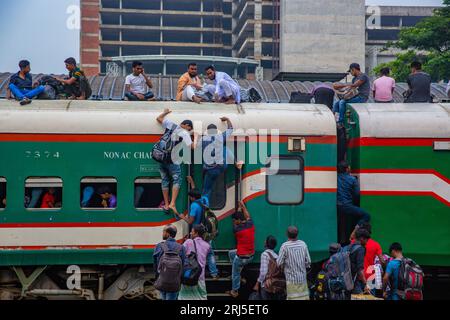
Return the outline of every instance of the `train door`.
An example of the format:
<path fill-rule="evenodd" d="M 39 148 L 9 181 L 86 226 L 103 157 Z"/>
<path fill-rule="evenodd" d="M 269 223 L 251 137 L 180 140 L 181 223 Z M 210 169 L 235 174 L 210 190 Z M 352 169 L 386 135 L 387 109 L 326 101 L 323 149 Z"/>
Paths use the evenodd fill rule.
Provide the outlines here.
<path fill-rule="evenodd" d="M 231 248 L 234 244 L 234 240 L 231 223 L 227 217 L 237 210 L 239 201 L 241 197 L 242 166 L 235 166 L 239 162 L 238 157 L 239 152 L 235 151 L 241 148 L 245 151 L 245 144 L 238 145 L 235 137 L 231 137 L 232 141 L 227 144 L 227 168 L 218 177 L 212 187 L 212 190 L 208 198 L 209 202 L 209 206 L 214 213 L 218 216 L 220 222 L 219 229 L 219 236 L 215 242 L 215 248 Z M 205 179 L 205 171 L 202 163 L 195 163 L 194 151 L 191 154 L 191 163 L 188 167 L 188 173 L 194 180 L 196 188 L 203 194 L 204 183 Z M 188 208 L 191 206 L 188 198 Z"/>

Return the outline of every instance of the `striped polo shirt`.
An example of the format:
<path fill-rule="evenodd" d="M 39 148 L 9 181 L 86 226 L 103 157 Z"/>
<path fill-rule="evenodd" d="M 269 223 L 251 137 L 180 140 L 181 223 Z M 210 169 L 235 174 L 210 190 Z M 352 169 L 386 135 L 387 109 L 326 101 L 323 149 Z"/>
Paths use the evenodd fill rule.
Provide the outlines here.
<path fill-rule="evenodd" d="M 288 241 L 282 244 L 277 261 L 278 266 L 283 266 L 286 278 L 286 281 L 295 284 L 305 284 L 307 280 L 307 273 L 306 268 L 311 266 L 311 261 L 308 249 L 306 243 L 300 240 L 293 241 Z"/>

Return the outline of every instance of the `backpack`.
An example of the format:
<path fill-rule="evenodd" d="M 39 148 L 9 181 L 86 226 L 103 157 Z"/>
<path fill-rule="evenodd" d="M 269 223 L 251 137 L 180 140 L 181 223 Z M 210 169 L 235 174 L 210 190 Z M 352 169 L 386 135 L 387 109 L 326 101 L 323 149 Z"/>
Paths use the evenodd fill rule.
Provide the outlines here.
<path fill-rule="evenodd" d="M 52 76 L 48 75 L 45 75 L 40 78 L 39 83 L 41 85 L 42 85 L 46 86 L 46 91 L 47 95 L 52 99 L 54 99 L 55 99 L 57 95 L 64 93 L 64 85 L 60 84 L 62 83 Z M 51 87 L 54 91 L 54 95 L 55 97 L 53 98 L 52 95 L 50 88 L 47 88 L 47 86 Z M 47 93 L 48 92 L 50 92 L 50 94 Z"/>
<path fill-rule="evenodd" d="M 182 284 L 186 285 L 187 286 L 193 286 L 198 285 L 198 283 L 200 276 L 202 272 L 202 268 L 198 261 L 196 244 L 194 239 L 193 238 L 194 250 L 195 251 L 191 251 L 187 257 L 185 266 L 183 272 L 182 280 Z"/>
<path fill-rule="evenodd" d="M 218 219 L 214 212 L 207 206 L 201 202 L 201 200 L 198 202 L 202 208 L 202 218 L 201 223 L 205 228 L 206 231 L 204 235 L 203 239 L 208 242 L 215 239 L 218 236 L 219 232 L 219 224 Z"/>
<path fill-rule="evenodd" d="M 285 275 L 282 269 L 277 265 L 277 261 L 272 255 L 272 254 L 268 252 L 269 258 L 268 270 L 264 280 L 264 289 L 268 292 L 274 294 L 286 294 L 286 282 Z"/>
<path fill-rule="evenodd" d="M 170 164 L 171 162 L 171 154 L 172 150 L 175 145 L 174 141 L 172 139 L 172 135 L 178 126 L 174 125 L 171 129 L 167 128 L 162 136 L 158 142 L 154 145 L 152 149 L 151 156 L 154 160 L 161 163 Z"/>
<path fill-rule="evenodd" d="M 88 78 L 83 74 L 80 78 L 80 91 L 85 94 L 85 99 L 87 99 L 92 95 L 92 91 Z"/>
<path fill-rule="evenodd" d="M 330 291 L 331 296 L 338 299 L 342 297 L 342 293 L 346 291 L 348 292 L 353 290 L 354 286 L 354 279 L 352 278 L 352 274 L 350 256 L 354 252 L 362 246 L 358 244 L 353 244 L 343 248 L 338 252 L 331 256 L 328 262 L 325 267 L 328 279 L 328 287 Z"/>
<path fill-rule="evenodd" d="M 327 300 L 329 295 L 328 290 L 328 278 L 327 273 L 323 270 L 317 274 L 314 285 L 314 300 Z"/>
<path fill-rule="evenodd" d="M 292 92 L 291 94 L 289 103 L 311 103 L 311 99 L 313 98 L 313 95 L 309 93 L 296 92 Z"/>
<path fill-rule="evenodd" d="M 403 258 L 400 264 L 398 278 L 398 286 L 397 290 L 400 297 L 405 300 L 423 300 L 423 296 L 422 291 L 424 274 L 422 268 L 411 259 Z"/>
<path fill-rule="evenodd" d="M 168 292 L 178 292 L 181 287 L 181 278 L 183 269 L 182 260 L 179 254 L 181 250 L 181 245 L 175 250 L 169 250 L 168 246 L 165 241 L 162 246 L 163 253 L 159 261 L 158 267 L 158 271 L 159 275 L 154 285 L 156 289 L 161 291 Z"/>

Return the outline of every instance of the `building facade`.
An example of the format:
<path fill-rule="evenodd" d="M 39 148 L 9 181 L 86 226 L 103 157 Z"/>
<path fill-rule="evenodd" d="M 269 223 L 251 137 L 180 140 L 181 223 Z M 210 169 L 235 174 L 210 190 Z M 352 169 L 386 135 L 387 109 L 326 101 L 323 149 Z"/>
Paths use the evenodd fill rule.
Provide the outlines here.
<path fill-rule="evenodd" d="M 101 73 L 124 74 L 130 72 L 132 59 L 143 59 L 146 70 L 151 74 L 178 75 L 185 71 L 187 62 L 198 61 L 200 69 L 211 63 L 238 78 L 259 79 L 286 79 L 283 75 L 294 74 L 302 79 L 332 80 L 346 72 L 349 63 L 357 61 L 369 71 L 378 64 L 394 58 L 396 51 L 381 51 L 388 41 L 396 39 L 401 26 L 412 26 L 425 17 L 430 16 L 434 8 L 426 7 L 364 7 L 364 0 L 335 1 L 320 0 L 81 0 L 81 45 L 80 52 L 82 68 L 90 75 Z"/>

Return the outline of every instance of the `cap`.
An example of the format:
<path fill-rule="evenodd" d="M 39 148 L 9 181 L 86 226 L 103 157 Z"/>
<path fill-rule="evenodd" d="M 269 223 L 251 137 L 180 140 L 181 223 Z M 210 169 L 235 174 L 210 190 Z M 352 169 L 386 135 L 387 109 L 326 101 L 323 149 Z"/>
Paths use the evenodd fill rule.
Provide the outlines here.
<path fill-rule="evenodd" d="M 353 63 L 349 66 L 349 70 L 346 72 L 350 72 L 352 70 L 350 69 L 355 69 L 360 70 L 360 65 L 357 63 Z"/>

